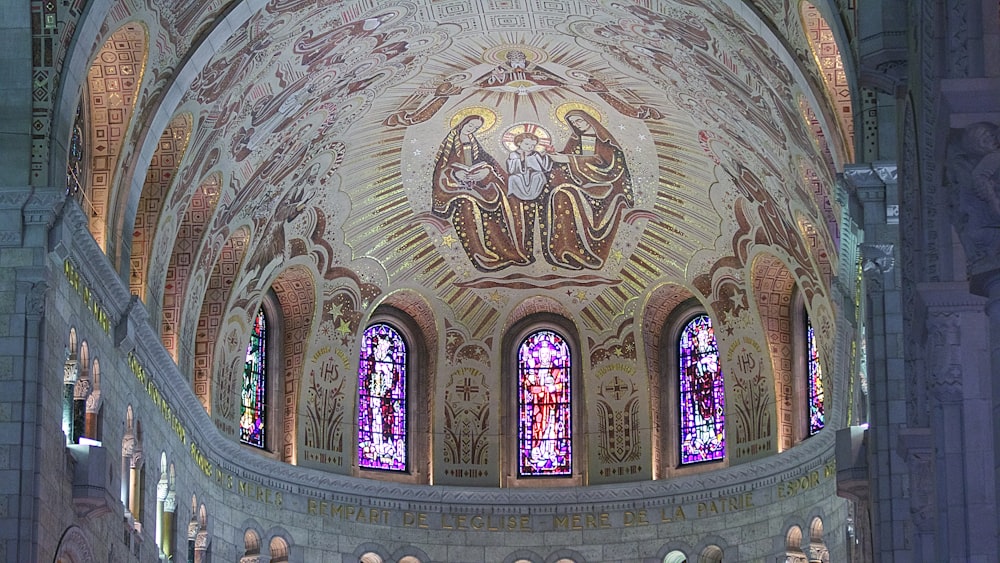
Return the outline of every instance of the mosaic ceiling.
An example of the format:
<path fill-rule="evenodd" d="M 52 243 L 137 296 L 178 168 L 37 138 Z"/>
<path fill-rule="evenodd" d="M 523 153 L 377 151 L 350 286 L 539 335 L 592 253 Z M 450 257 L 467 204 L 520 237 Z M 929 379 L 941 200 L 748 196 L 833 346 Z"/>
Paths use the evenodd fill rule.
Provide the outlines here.
<path fill-rule="evenodd" d="M 802 114 L 803 97 L 785 64 L 724 3 L 666 3 L 655 11 L 628 3 L 513 1 L 399 3 L 381 10 L 361 1 L 336 11 L 306 2 L 273 2 L 243 25 L 201 71 L 180 109 L 195 116 L 191 140 L 177 185 L 164 216 L 181 217 L 205 182 L 220 173 L 225 180 L 201 253 L 215 252 L 244 224 L 253 234 L 241 277 L 246 292 L 264 290 L 285 259 L 311 261 L 321 277 L 335 264 L 348 265 L 365 281 L 384 288 L 404 281 L 443 297 L 462 287 L 493 303 L 506 299 L 507 290 L 547 291 L 585 303 L 603 295 L 610 316 L 653 284 L 666 280 L 689 281 L 709 272 L 720 254 L 729 254 L 743 199 L 770 205 L 786 225 L 764 225 L 769 229 L 798 231 L 794 216 L 817 217 L 817 202 L 809 181 L 817 147 Z M 750 193 L 738 178 L 749 171 L 765 192 Z"/>
<path fill-rule="evenodd" d="M 788 328 L 763 326 L 756 314 L 779 310 L 766 294 L 788 300 L 797 287 L 817 328 L 833 326 L 829 289 L 839 212 L 832 200 L 832 168 L 840 157 L 838 123 L 830 118 L 817 58 L 801 54 L 810 22 L 786 51 L 772 49 L 780 40 L 757 32 L 763 24 L 736 2 L 515 0 L 317 3 L 311 0 L 270 0 L 232 26 L 232 33 L 192 59 L 197 72 L 177 105 L 137 106 L 141 125 L 158 111 L 166 129 L 148 134 L 158 142 L 134 194 L 120 195 L 108 207 L 122 210 L 125 199 L 137 202 L 135 216 L 117 220 L 131 236 L 130 281 L 161 326 L 161 337 L 221 431 L 236 435 L 238 390 L 251 323 L 268 290 L 275 290 L 291 339 L 283 343 L 284 362 L 298 374 L 285 401 L 299 407 L 300 417 L 287 420 L 284 459 L 348 469 L 344 443 L 350 409 L 343 400 L 363 326 L 382 303 L 406 313 L 430 340 L 429 372 L 440 374 L 433 400 L 442 401 L 443 427 L 469 426 L 468 435 L 487 435 L 497 405 L 503 337 L 520 319 L 538 312 L 566 319 L 577 328 L 586 371 L 614 382 L 607 397 L 598 384 L 595 409 L 639 423 L 645 373 L 657 370 L 656 333 L 675 306 L 695 296 L 719 324 L 728 357 L 754 357 L 753 365 L 765 365 L 774 343 L 787 336 Z M 187 43 L 167 39 L 179 29 L 201 29 L 224 4 L 217 1 L 204 10 L 186 10 L 177 22 L 159 13 L 159 29 L 150 28 L 149 76 L 167 77 Z M 497 444 L 463 445 L 459 432 L 442 442 L 438 477 L 491 480 Z M 651 471 L 626 462 L 644 447 L 637 426 L 623 443 L 597 447 L 601 477 L 613 479 Z M 762 416 L 734 429 L 734 462 L 780 450 L 771 439 L 773 420 Z M 138 98 L 155 101 L 167 87 L 158 77 L 146 83 Z M 749 385 L 752 373 L 736 374 L 729 386 Z M 754 396 L 773 405 L 774 389 Z M 788 373 L 778 362 L 772 371 L 776 381 Z"/>

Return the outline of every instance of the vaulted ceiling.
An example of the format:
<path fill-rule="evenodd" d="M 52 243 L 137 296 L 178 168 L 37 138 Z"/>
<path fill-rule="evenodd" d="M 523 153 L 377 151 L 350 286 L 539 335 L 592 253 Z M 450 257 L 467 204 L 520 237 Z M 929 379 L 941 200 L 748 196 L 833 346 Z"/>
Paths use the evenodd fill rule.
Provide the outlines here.
<path fill-rule="evenodd" d="M 322 350 L 325 342 L 351 339 L 374 304 L 386 302 L 430 317 L 430 329 L 491 348 L 524 304 L 571 317 L 595 343 L 620 333 L 665 284 L 699 298 L 724 321 L 740 326 L 755 257 L 764 252 L 786 268 L 821 319 L 832 319 L 827 287 L 835 250 L 838 211 L 832 201 L 833 175 L 851 147 L 850 122 L 829 118 L 848 93 L 835 45 L 814 8 L 777 2 L 746 5 L 734 0 L 634 2 L 554 0 L 403 1 L 389 4 L 367 0 L 333 3 L 297 0 L 136 7 L 146 22 L 147 77 L 130 133 L 137 145 L 113 195 L 102 195 L 111 219 L 91 224 L 99 241 L 109 232 L 109 252 L 127 256 L 133 288 L 162 319 L 164 342 L 179 360 L 203 367 L 194 384 L 208 406 L 211 355 L 197 342 L 222 342 L 238 359 L 252 316 L 269 287 L 317 305 L 302 328 L 307 351 Z"/>

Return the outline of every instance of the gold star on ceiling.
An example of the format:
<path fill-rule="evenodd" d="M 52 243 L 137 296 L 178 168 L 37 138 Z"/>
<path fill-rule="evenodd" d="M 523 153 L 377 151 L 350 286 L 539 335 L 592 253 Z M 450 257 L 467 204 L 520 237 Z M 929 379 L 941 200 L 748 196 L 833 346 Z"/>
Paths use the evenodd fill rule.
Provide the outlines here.
<path fill-rule="evenodd" d="M 345 336 L 351 333 L 350 326 L 346 320 L 342 320 L 336 331 Z"/>

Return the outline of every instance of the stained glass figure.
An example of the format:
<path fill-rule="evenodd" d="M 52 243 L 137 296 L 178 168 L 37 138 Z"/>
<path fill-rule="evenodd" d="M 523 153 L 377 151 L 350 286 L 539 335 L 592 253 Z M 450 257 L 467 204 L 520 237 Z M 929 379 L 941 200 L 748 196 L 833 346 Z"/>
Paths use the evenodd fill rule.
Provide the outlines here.
<path fill-rule="evenodd" d="M 561 476 L 572 475 L 572 421 L 570 373 L 571 361 L 569 346 L 563 337 L 551 330 L 541 330 L 528 335 L 518 347 L 518 367 L 519 389 L 518 394 L 519 416 L 518 443 L 519 459 L 518 476 Z"/>
<path fill-rule="evenodd" d="M 365 468 L 398 471 L 407 471 L 407 403 L 406 386 L 407 346 L 402 336 L 392 327 L 386 324 L 376 324 L 369 327 L 362 336 L 358 388 L 359 401 L 358 410 L 358 461 L 360 466 Z"/>
<path fill-rule="evenodd" d="M 825 424 L 824 395 L 822 377 L 822 371 L 819 361 L 818 349 L 815 338 L 815 331 L 807 315 L 806 320 L 808 356 L 808 400 L 809 434 L 814 435 L 824 428 Z"/>
<path fill-rule="evenodd" d="M 679 346 L 680 464 L 688 464 L 722 459 L 725 454 L 725 388 L 716 339 L 710 318 L 706 315 L 699 315 L 686 324 L 681 333 Z"/>
<path fill-rule="evenodd" d="M 267 336 L 267 325 L 263 307 L 256 315 L 250 340 L 247 348 L 242 390 L 242 403 L 240 423 L 241 441 L 254 447 L 265 448 L 265 413 L 267 350 L 266 342 Z"/>

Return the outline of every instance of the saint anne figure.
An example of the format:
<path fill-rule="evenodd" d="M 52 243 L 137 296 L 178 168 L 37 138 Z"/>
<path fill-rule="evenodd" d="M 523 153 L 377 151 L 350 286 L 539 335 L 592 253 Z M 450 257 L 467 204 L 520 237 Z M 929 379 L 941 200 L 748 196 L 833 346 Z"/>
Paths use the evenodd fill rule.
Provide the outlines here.
<path fill-rule="evenodd" d="M 566 113 L 566 120 L 571 129 L 571 136 L 562 152 L 550 156 L 554 162 L 542 203 L 543 209 L 541 218 L 543 246 L 546 261 L 568 269 L 600 269 L 609 255 L 624 210 L 634 206 L 634 198 L 632 180 L 626 165 L 624 153 L 618 143 L 598 120 L 583 110 L 575 109 Z"/>
<path fill-rule="evenodd" d="M 525 249 L 518 233 L 514 232 L 515 221 L 520 223 L 521 201 L 507 196 L 507 179 L 505 170 L 480 144 L 473 134 L 485 123 L 480 115 L 469 115 L 460 121 L 447 135 L 436 156 L 432 192 L 432 214 L 451 222 L 467 254 L 475 267 L 482 271 L 494 271 L 513 265 L 524 265 L 533 262 L 532 254 Z"/>

